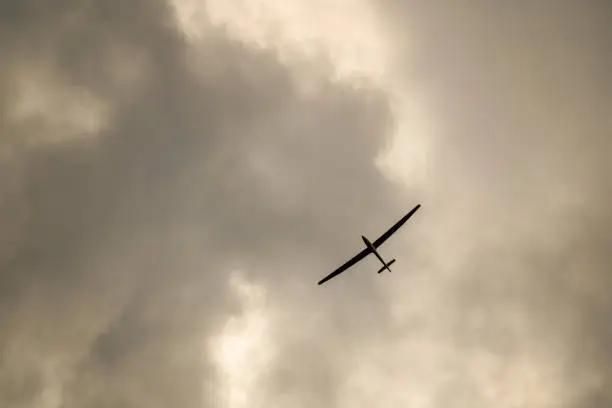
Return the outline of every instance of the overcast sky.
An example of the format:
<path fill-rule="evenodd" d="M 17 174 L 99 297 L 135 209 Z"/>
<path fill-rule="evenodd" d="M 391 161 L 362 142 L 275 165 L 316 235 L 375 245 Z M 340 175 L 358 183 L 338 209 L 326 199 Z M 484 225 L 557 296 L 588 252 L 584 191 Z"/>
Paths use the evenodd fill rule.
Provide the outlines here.
<path fill-rule="evenodd" d="M 94 408 L 404 407 L 409 408 L 596 408 L 612 405 L 612 261 L 611 250 L 612 144 L 612 7 L 605 1 L 544 1 L 535 3 L 333 0 L 210 0 L 0 1 L 0 403 L 3 407 Z M 386 259 L 397 258 L 392 274 L 377 274 L 377 259 L 369 259 L 320 287 L 315 283 L 362 248 L 361 234 L 375 238 L 419 202 L 424 207 L 380 250 Z"/>

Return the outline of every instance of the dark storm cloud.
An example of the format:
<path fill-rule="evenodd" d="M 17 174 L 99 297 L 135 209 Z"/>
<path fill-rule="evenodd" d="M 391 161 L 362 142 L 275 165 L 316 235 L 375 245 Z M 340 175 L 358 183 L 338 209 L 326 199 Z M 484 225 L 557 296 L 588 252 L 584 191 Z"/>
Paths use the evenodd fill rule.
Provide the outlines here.
<path fill-rule="evenodd" d="M 464 354 L 472 350 L 491 350 L 509 366 L 523 355 L 540 356 L 550 352 L 561 369 L 563 394 L 557 394 L 562 406 L 591 407 L 609 405 L 612 401 L 612 355 L 609 316 L 612 310 L 609 299 L 612 292 L 610 217 L 610 144 L 612 88 L 612 32 L 610 22 L 612 10 L 607 2 L 542 2 L 526 5 L 473 2 L 403 2 L 385 1 L 385 16 L 395 22 L 394 39 L 406 45 L 403 70 L 426 96 L 435 127 L 430 199 L 437 208 L 430 219 L 442 219 L 450 225 L 460 219 L 463 226 L 449 242 L 463 250 L 461 261 L 455 263 L 448 305 L 457 312 L 448 317 L 449 333 Z M 440 400 L 439 406 L 477 405 L 483 390 L 475 390 L 473 395 L 458 396 L 454 390 Z M 464 373 L 472 364 L 466 360 L 457 370 Z M 503 393 L 497 397 L 497 407 L 507 402 Z"/>
<path fill-rule="evenodd" d="M 372 165 L 391 123 L 383 93 L 322 82 L 317 93 L 307 96 L 297 91 L 292 73 L 276 61 L 273 53 L 249 49 L 217 34 L 191 48 L 176 28 L 170 8 L 162 1 L 40 3 L 25 1 L 0 3 L 2 63 L 2 132 L 3 170 L 0 179 L 3 202 L 0 215 L 2 230 L 0 321 L 3 347 L 0 402 L 14 407 L 29 406 L 42 399 L 51 405 L 63 399 L 64 406 L 166 406 L 199 407 L 210 395 L 202 395 L 202 384 L 213 384 L 207 359 L 201 359 L 208 326 L 231 312 L 232 299 L 225 296 L 228 268 L 237 261 L 247 265 L 248 273 L 274 290 L 293 280 L 313 284 L 338 261 L 338 253 L 349 254 L 360 244 L 343 242 L 346 236 L 358 237 L 363 228 L 374 230 L 401 213 L 391 189 Z M 16 119 L 11 114 L 20 92 L 14 80 L 31 81 L 27 74 L 33 69 L 48 73 L 54 85 L 39 91 L 48 94 L 65 89 L 91 94 L 106 108 L 98 113 L 105 121 L 97 135 L 47 143 L 48 132 L 61 140 L 63 129 L 46 124 L 45 115 Z M 301 355 L 290 368 L 295 379 L 288 391 L 297 396 L 311 394 L 321 406 L 333 404 L 334 383 L 325 385 L 329 392 L 319 395 L 321 376 L 328 371 L 322 357 L 301 341 L 284 341 L 287 355 Z M 346 308 L 337 312 L 355 332 L 361 315 Z M 377 311 L 365 297 L 360 307 L 365 316 Z M 210 60 L 192 60 L 192 52 L 210 56 Z M 46 109 L 62 110 L 52 97 Z"/>

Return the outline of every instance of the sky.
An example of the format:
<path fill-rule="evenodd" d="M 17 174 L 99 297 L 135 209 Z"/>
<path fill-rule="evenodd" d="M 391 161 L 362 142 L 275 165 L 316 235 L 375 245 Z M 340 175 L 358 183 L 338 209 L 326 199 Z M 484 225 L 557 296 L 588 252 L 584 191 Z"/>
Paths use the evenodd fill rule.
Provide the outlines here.
<path fill-rule="evenodd" d="M 64 0 L 51 2 L 0 0 L 0 405 L 9 407 L 98 408 L 407 407 L 592 408 L 612 405 L 612 266 L 610 226 L 612 99 L 612 7 L 604 1 L 516 3 L 368 0 L 231 0 Z M 368 259 L 320 287 L 315 283 L 362 248 L 361 234 L 374 239 L 419 202 L 423 208 L 380 250 L 385 259 L 396 258 L 392 273 L 377 274 L 377 259 Z"/>

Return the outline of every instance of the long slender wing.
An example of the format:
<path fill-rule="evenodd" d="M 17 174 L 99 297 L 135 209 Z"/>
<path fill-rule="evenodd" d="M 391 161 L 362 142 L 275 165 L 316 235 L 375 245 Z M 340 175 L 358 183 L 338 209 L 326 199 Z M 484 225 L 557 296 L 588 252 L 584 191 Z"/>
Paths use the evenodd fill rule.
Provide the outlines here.
<path fill-rule="evenodd" d="M 388 230 L 372 243 L 375 248 L 377 248 L 381 245 L 407 221 L 420 207 L 422 205 L 418 204 L 408 213 Z"/>
<path fill-rule="evenodd" d="M 322 284 L 343 272 L 361 260 L 372 251 L 368 248 L 364 249 L 333 272 L 318 282 L 318 286 Z"/>

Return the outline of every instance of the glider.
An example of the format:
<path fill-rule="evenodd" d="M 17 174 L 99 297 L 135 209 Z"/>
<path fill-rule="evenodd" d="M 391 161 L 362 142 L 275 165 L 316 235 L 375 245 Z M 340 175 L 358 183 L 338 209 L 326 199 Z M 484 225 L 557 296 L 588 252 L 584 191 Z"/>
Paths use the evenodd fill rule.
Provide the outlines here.
<path fill-rule="evenodd" d="M 379 247 L 394 233 L 422 206 L 418 204 L 409 212 L 388 230 L 372 243 L 366 237 L 362 235 L 362 240 L 364 241 L 366 248 L 350 259 L 337 269 L 318 282 L 318 286 L 340 274 L 367 256 L 372 253 L 380 260 L 383 265 L 378 271 L 379 274 L 385 270 L 392 271 L 389 267 L 391 265 L 395 262 L 395 259 L 390 260 L 387 264 L 376 249 Z"/>

